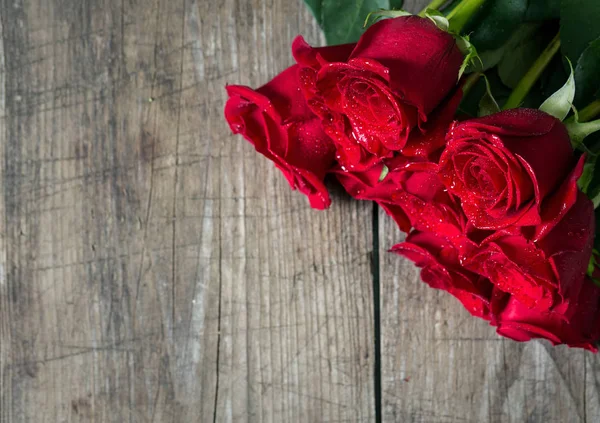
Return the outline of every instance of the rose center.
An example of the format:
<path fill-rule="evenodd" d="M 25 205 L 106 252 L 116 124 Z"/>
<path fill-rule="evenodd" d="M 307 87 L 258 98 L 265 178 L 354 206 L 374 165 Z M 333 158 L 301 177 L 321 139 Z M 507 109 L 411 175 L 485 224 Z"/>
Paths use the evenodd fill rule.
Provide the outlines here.
<path fill-rule="evenodd" d="M 455 168 L 458 176 L 462 181 L 466 189 L 474 196 L 484 200 L 494 200 L 501 195 L 506 186 L 506 178 L 503 171 L 491 160 L 478 154 L 470 152 L 466 152 L 455 157 Z"/>
<path fill-rule="evenodd" d="M 391 93 L 382 92 L 382 88 L 364 80 L 348 77 L 340 83 L 340 91 L 344 99 L 345 111 L 346 115 L 355 123 L 365 126 L 375 126 L 379 127 L 399 124 L 397 114 L 393 104 L 390 98 Z"/>
<path fill-rule="evenodd" d="M 498 168 L 497 165 L 490 160 L 484 159 L 480 159 L 475 162 L 470 171 L 471 176 L 474 186 L 478 187 L 483 197 L 495 197 L 500 196 L 506 185 L 506 180 L 504 174 L 501 169 Z"/>

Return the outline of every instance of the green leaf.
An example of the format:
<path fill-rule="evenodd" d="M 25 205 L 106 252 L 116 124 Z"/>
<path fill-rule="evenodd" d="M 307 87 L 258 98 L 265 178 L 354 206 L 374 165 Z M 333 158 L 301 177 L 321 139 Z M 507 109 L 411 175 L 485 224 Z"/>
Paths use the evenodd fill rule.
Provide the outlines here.
<path fill-rule="evenodd" d="M 382 19 L 389 18 L 393 18 L 405 16 L 411 16 L 412 14 L 403 10 L 377 10 L 379 11 L 370 12 L 367 16 L 364 22 L 363 27 L 365 28 L 373 24 Z"/>
<path fill-rule="evenodd" d="M 600 281 L 593 277 L 594 271 L 595 273 L 596 268 L 600 267 L 600 263 L 598 263 L 598 252 L 595 248 L 591 255 L 588 265 L 587 271 L 586 273 L 597 286 L 600 286 Z"/>
<path fill-rule="evenodd" d="M 380 175 L 378 181 L 378 182 L 382 182 L 388 174 L 389 172 L 389 168 L 384 164 Z"/>
<path fill-rule="evenodd" d="M 597 209 L 600 204 L 600 193 L 599 193 L 595 195 L 597 196 L 592 197 L 591 199 L 593 203 L 595 209 Z"/>
<path fill-rule="evenodd" d="M 321 26 L 321 10 L 322 0 L 304 0 L 304 2 L 312 13 L 313 15 L 316 19 L 320 26 Z"/>
<path fill-rule="evenodd" d="M 539 108 L 540 110 L 549 114 L 560 120 L 564 120 L 571 110 L 575 93 L 575 83 L 573 70 L 570 60 L 569 65 L 571 69 L 571 72 L 567 81 L 563 86 L 545 101 Z"/>
<path fill-rule="evenodd" d="M 479 53 L 480 60 L 482 65 L 481 70 L 476 68 L 472 71 L 485 71 L 494 67 L 498 65 L 503 58 L 507 49 L 506 50 L 506 46 L 502 46 L 500 49 L 489 50 Z"/>
<path fill-rule="evenodd" d="M 434 9 L 427 9 L 425 16 L 426 17 L 433 21 L 434 24 L 440 29 L 448 33 L 449 27 L 449 22 L 447 18 L 440 12 Z"/>
<path fill-rule="evenodd" d="M 583 193 L 587 193 L 593 178 L 597 159 L 598 156 L 594 154 L 588 154 L 585 159 L 584 165 L 583 172 L 581 176 L 577 182 L 579 187 Z"/>
<path fill-rule="evenodd" d="M 323 31 L 328 45 L 332 45 L 356 42 L 360 37 L 364 31 L 363 25 L 368 14 L 382 9 L 387 10 L 400 8 L 403 1 L 395 0 L 358 0 L 354 1 L 336 0 L 304 0 L 312 12 Z"/>
<path fill-rule="evenodd" d="M 521 79 L 527 72 L 544 49 L 545 45 L 542 34 L 536 34 L 537 24 L 527 24 L 522 26 L 520 32 L 518 29 L 515 35 L 519 35 L 519 38 L 512 37 L 507 48 L 506 53 L 498 65 L 498 72 L 500 77 L 504 84 L 513 89 L 516 87 Z"/>
<path fill-rule="evenodd" d="M 592 181 L 588 187 L 587 194 L 592 201 L 596 210 L 600 204 L 600 181 L 596 181 L 600 175 L 600 172 L 594 172 L 594 175 Z M 598 248 L 600 248 L 600 234 L 597 232 L 600 232 L 600 225 L 596 225 L 596 240 L 598 244 Z M 599 222 L 600 216 L 596 215 L 596 221 Z"/>
<path fill-rule="evenodd" d="M 600 1 L 596 0 L 561 0 L 560 21 L 561 47 L 563 54 L 567 56 L 573 63 L 577 63 L 580 56 L 592 41 L 600 37 Z"/>
<path fill-rule="evenodd" d="M 494 49 L 501 47 L 511 36 L 514 31 L 524 20 L 528 2 L 527 0 L 487 0 L 482 11 L 464 33 L 472 32 L 471 37 L 471 41 L 480 51 Z"/>
<path fill-rule="evenodd" d="M 575 79 L 576 87 L 575 104 L 579 107 L 584 107 L 595 99 L 599 98 L 600 90 L 600 38 L 597 38 L 585 49 L 577 62 L 575 70 Z"/>
<path fill-rule="evenodd" d="M 512 57 L 514 50 L 519 48 L 523 43 L 527 43 L 529 39 L 537 37 L 536 33 L 539 28 L 539 24 L 532 23 L 521 24 L 506 43 L 497 49 L 483 51 L 479 53 L 480 58 L 483 65 L 483 69 L 475 69 L 479 71 L 484 71 L 493 67 L 504 61 L 510 61 L 510 57 Z M 529 59 L 533 62 L 537 56 L 537 55 Z"/>
<path fill-rule="evenodd" d="M 466 36 L 455 35 L 454 37 L 456 41 L 457 46 L 464 56 L 463 62 L 459 70 L 458 76 L 458 80 L 460 80 L 464 72 L 469 68 L 480 68 L 484 65 L 480 58 L 474 45 L 470 43 L 469 36 L 465 35 Z"/>
<path fill-rule="evenodd" d="M 588 264 L 587 273 L 587 275 L 591 277 L 595 270 L 595 261 L 592 254 L 592 256 Z"/>
<path fill-rule="evenodd" d="M 486 88 L 485 92 L 480 101 L 479 104 L 478 116 L 480 117 L 485 116 L 499 112 L 500 108 L 493 95 L 491 91 L 490 83 L 489 83 L 488 79 L 484 74 L 483 78 L 485 82 Z"/>
<path fill-rule="evenodd" d="M 525 14 L 525 20 L 530 21 L 542 21 L 559 18 L 560 14 L 560 6 L 561 0 L 529 0 L 528 8 Z"/>
<path fill-rule="evenodd" d="M 484 78 L 480 78 L 463 99 L 459 107 L 459 112 L 474 118 L 478 115 L 480 103 L 486 91 L 486 82 Z M 502 106 L 512 91 L 501 82 L 497 74 L 496 69 L 492 69 L 485 73 L 492 94 L 499 106 Z"/>

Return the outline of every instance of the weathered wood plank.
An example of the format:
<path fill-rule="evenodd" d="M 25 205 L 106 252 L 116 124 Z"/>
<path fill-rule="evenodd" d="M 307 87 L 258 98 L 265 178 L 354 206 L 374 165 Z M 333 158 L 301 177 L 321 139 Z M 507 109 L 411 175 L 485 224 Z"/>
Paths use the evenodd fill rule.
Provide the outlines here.
<path fill-rule="evenodd" d="M 146 1 L 2 0 L 0 10 L 2 30 L 2 140 L 3 240 L 5 246 L 0 266 L 1 375 L 1 422 L 86 421 L 371 421 L 374 416 L 371 252 L 371 207 L 336 196 L 330 212 L 312 211 L 300 194 L 289 192 L 285 179 L 238 137 L 231 136 L 222 117 L 225 82 L 259 85 L 291 63 L 290 41 L 299 32 L 312 42 L 321 42 L 316 25 L 301 3 L 275 0 L 209 2 L 194 0 Z"/>
<path fill-rule="evenodd" d="M 12 352 L 8 365 L 14 417 L 19 421 L 50 421 L 73 420 L 124 421 L 166 420 L 175 413 L 171 372 L 175 368 L 172 347 L 174 336 L 172 295 L 172 217 L 177 105 L 171 97 L 182 84 L 180 58 L 182 31 L 183 2 L 157 3 L 145 9 L 133 3 L 61 1 L 50 2 L 24 1 L 2 3 L 5 55 L 10 59 L 6 77 L 7 86 L 6 219 L 11 231 L 7 232 L 8 282 L 13 291 L 11 320 Z M 167 99 L 152 104 L 147 101 L 150 96 Z M 149 196 L 155 197 L 157 205 L 151 210 Z"/>
<path fill-rule="evenodd" d="M 597 355 L 594 355 L 586 353 L 584 357 L 585 368 L 584 373 L 585 377 L 584 400 L 586 421 L 591 422 L 600 421 L 600 360 Z"/>
<path fill-rule="evenodd" d="M 220 229 L 222 269 L 232 275 L 222 274 L 221 324 L 217 421 L 237 420 L 302 422 L 309 421 L 370 421 L 374 417 L 373 385 L 372 284 L 369 255 L 373 245 L 370 232 L 347 230 L 370 227 L 371 209 L 367 204 L 356 204 L 336 195 L 331 211 L 319 212 L 309 209 L 305 198 L 289 191 L 286 183 L 272 165 L 256 155 L 253 149 L 238 137 L 225 136 L 220 166 L 221 218 Z M 238 43 L 239 61 L 234 73 L 226 78 L 227 82 L 257 86 L 292 63 L 290 52 L 291 41 L 296 34 L 302 33 L 313 42 L 323 42 L 312 19 L 300 2 L 266 2 L 265 7 L 250 9 L 250 4 L 234 12 Z M 213 118 L 218 120 L 214 133 L 221 137 L 228 133 L 220 121 L 220 105 Z M 223 80 L 215 87 L 220 90 Z"/>
<path fill-rule="evenodd" d="M 0 155 L 0 161 L 0 218 L 0 263 L 0 422 L 7 422 L 12 421 L 12 388 L 11 373 L 6 365 L 11 359 L 12 341 L 11 326 L 12 319 L 10 290 L 7 279 L 7 242 L 6 229 L 5 188 L 6 173 L 5 148 L 7 141 L 7 133 L 5 129 L 6 103 L 6 65 L 3 38 L 0 44 Z M 4 33 L 2 20 L 0 18 L 0 34 Z"/>
<path fill-rule="evenodd" d="M 148 1 L 4 0 L 0 2 L 0 118 L 1 190 L 0 319 L 0 418 L 1 422 L 86 421 L 374 421 L 373 312 L 370 266 L 372 206 L 335 195 L 331 211 L 313 212 L 299 194 L 289 192 L 284 179 L 241 138 L 230 136 L 222 117 L 225 82 L 260 85 L 292 62 L 288 47 L 295 33 L 303 33 L 310 42 L 322 42 L 313 20 L 298 1 L 268 0 L 209 2 L 196 0 Z M 523 345 L 499 339 L 485 323 L 471 319 L 455 300 L 420 283 L 414 266 L 384 251 L 402 238 L 389 219 L 380 213 L 383 417 L 385 421 L 422 422 L 560 422 L 595 421 L 600 418 L 599 361 L 594 355 L 536 342 Z M 421 2 L 406 2 L 413 11 Z"/>

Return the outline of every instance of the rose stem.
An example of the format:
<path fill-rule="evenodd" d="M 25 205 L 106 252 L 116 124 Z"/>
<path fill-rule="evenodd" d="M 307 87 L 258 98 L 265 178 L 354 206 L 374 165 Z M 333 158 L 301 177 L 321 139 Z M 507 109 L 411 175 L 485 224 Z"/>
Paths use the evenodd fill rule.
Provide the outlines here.
<path fill-rule="evenodd" d="M 436 10 L 440 8 L 442 6 L 448 1 L 446 0 L 432 0 L 429 4 L 418 13 L 418 16 L 423 17 L 424 17 L 428 9 Z"/>
<path fill-rule="evenodd" d="M 467 77 L 462 79 L 463 80 L 461 88 L 463 93 L 463 98 L 466 97 L 466 96 L 473 86 L 477 83 L 479 79 L 483 74 L 480 72 L 474 72 Z"/>
<path fill-rule="evenodd" d="M 460 33 L 469 20 L 480 8 L 484 4 L 486 0 L 463 0 L 446 16 L 450 23 L 450 30 L 454 33 Z"/>
<path fill-rule="evenodd" d="M 585 122 L 589 121 L 595 117 L 600 114 L 600 100 L 595 100 L 582 109 L 578 114 L 579 122 Z"/>
<path fill-rule="evenodd" d="M 559 34 L 557 34 L 548 45 L 538 58 L 519 82 L 507 100 L 503 107 L 503 110 L 519 107 L 529 92 L 544 70 L 558 51 L 560 47 L 560 41 Z"/>

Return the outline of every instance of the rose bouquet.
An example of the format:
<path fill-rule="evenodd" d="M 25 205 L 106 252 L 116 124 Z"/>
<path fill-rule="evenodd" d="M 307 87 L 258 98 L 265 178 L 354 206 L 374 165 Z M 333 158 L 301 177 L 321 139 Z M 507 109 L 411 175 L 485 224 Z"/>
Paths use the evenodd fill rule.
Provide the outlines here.
<path fill-rule="evenodd" d="M 490 321 L 499 334 L 521 342 L 542 337 L 554 343 L 595 350 L 600 336 L 600 271 L 596 261 L 595 236 L 595 209 L 600 203 L 600 172 L 595 166 L 600 147 L 600 121 L 591 120 L 600 112 L 600 85 L 596 77 L 600 64 L 600 33 L 589 14 L 600 16 L 600 7 L 594 2 L 579 2 L 540 0 L 520 3 L 485 0 L 434 1 L 417 16 L 400 10 L 377 10 L 366 15 L 364 34 L 360 24 L 343 19 L 335 20 L 326 3 L 309 3 L 324 28 L 330 47 L 312 47 L 299 35 L 290 47 L 296 63 L 259 89 L 233 85 L 227 86 L 229 97 L 224 114 L 233 132 L 241 134 L 281 170 L 291 186 L 307 196 L 312 207 L 325 210 L 331 202 L 324 179 L 331 174 L 353 198 L 377 202 L 408 236 L 389 250 L 413 261 L 421 270 L 421 280 L 456 297 L 472 315 Z"/>

